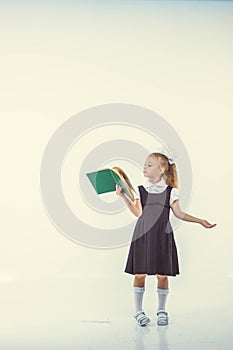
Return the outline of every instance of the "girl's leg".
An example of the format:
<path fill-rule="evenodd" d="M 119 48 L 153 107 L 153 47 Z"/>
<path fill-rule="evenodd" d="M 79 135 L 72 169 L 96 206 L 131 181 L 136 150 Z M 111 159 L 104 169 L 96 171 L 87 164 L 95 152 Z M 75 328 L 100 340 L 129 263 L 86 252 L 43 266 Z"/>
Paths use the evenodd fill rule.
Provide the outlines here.
<path fill-rule="evenodd" d="M 167 294 L 169 293 L 168 284 L 168 277 L 164 275 L 158 275 L 157 273 L 157 284 L 158 302 L 158 311 L 164 310 L 165 312 L 165 307 L 167 299 Z"/>
<path fill-rule="evenodd" d="M 144 287 L 145 283 L 146 274 L 135 274 L 134 281 L 134 287 Z"/>
<path fill-rule="evenodd" d="M 168 317 L 166 311 L 166 306 L 167 296 L 169 292 L 168 285 L 168 277 L 163 275 L 156 275 L 157 277 L 157 283 L 158 303 L 158 307 L 157 312 L 158 318 L 157 323 L 160 325 L 167 325 L 168 323 Z"/>
<path fill-rule="evenodd" d="M 163 289 L 164 290 L 168 289 L 168 277 L 164 275 L 158 275 L 157 273 L 156 277 L 157 275 L 157 286 L 159 289 Z"/>
<path fill-rule="evenodd" d="M 133 288 L 134 288 L 135 306 L 135 317 L 137 321 L 140 326 L 143 326 L 150 322 L 150 320 L 145 314 L 142 308 L 143 294 L 144 296 L 145 286 L 145 282 L 146 274 L 136 274 L 134 279 L 134 283 Z"/>
<path fill-rule="evenodd" d="M 136 274 L 134 278 L 134 288 L 135 306 L 135 311 L 136 313 L 140 311 L 142 311 L 142 305 L 143 297 L 145 289 L 145 282 L 146 274 Z"/>

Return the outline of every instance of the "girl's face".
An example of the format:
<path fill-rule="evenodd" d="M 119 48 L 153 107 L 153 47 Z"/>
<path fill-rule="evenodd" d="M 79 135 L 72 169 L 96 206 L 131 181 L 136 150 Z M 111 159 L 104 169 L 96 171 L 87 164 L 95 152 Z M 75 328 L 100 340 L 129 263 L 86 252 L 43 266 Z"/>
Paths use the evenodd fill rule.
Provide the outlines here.
<path fill-rule="evenodd" d="M 156 156 L 150 155 L 152 156 L 148 156 L 144 164 L 143 171 L 144 176 L 148 178 L 153 180 L 156 179 L 161 178 L 163 174 L 163 169 L 162 169 L 160 164 L 159 161 Z"/>

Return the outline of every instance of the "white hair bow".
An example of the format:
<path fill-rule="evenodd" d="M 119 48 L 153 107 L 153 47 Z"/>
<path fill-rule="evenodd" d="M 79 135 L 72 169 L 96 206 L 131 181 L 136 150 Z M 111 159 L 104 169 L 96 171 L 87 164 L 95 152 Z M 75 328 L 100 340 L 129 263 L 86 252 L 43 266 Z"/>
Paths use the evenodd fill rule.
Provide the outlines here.
<path fill-rule="evenodd" d="M 169 164 L 171 165 L 175 163 L 174 157 L 172 157 L 170 153 L 164 148 L 160 148 L 162 149 L 157 150 L 157 152 L 162 154 L 166 156 L 168 159 Z"/>

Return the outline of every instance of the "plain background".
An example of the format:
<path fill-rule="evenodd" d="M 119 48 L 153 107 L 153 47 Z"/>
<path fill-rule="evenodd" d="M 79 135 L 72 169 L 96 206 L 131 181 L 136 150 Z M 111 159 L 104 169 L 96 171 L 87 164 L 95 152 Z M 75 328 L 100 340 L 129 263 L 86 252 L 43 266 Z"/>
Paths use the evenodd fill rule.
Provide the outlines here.
<path fill-rule="evenodd" d="M 183 141 L 191 159 L 193 172 L 193 191 L 188 213 L 218 224 L 212 231 L 197 225 L 183 222 L 176 231 L 176 239 L 180 254 L 181 276 L 171 280 L 171 288 L 177 295 L 177 303 L 170 298 L 170 307 L 177 312 L 180 307 L 195 309 L 192 300 L 203 308 L 208 304 L 209 310 L 217 305 L 219 309 L 227 307 L 232 293 L 232 193 L 232 108 L 233 68 L 232 23 L 233 2 L 217 1 L 64 1 L 1 1 L 0 21 L 1 53 L 0 77 L 1 97 L 0 111 L 1 115 L 1 237 L 0 254 L 1 318 L 10 318 L 14 314 L 13 305 L 21 306 L 23 316 L 29 313 L 34 303 L 40 302 L 40 295 L 49 284 L 58 281 L 63 288 L 64 298 L 79 303 L 79 297 L 72 294 L 72 284 L 79 280 L 83 306 L 92 305 L 88 291 L 102 284 L 109 292 L 102 296 L 105 305 L 112 305 L 112 312 L 118 312 L 117 301 L 110 296 L 118 288 L 126 298 L 121 304 L 131 303 L 131 276 L 122 273 L 129 246 L 111 250 L 97 250 L 81 246 L 63 236 L 50 221 L 43 207 L 40 194 L 40 165 L 44 150 L 54 131 L 70 117 L 82 110 L 97 105 L 115 102 L 137 104 L 153 110 L 165 118 L 175 129 Z M 20 319 L 7 331 L 5 339 L 17 339 L 20 325 Z M 31 281 L 40 287 L 28 303 Z M 86 147 L 92 149 L 97 145 L 94 138 L 87 138 Z M 63 301 L 59 299 L 60 315 L 67 316 Z M 147 286 L 153 291 L 155 284 L 151 279 Z M 37 309 L 39 319 L 44 317 Z M 54 287 L 51 298 L 56 296 Z M 51 310 L 47 308 L 47 320 Z"/>

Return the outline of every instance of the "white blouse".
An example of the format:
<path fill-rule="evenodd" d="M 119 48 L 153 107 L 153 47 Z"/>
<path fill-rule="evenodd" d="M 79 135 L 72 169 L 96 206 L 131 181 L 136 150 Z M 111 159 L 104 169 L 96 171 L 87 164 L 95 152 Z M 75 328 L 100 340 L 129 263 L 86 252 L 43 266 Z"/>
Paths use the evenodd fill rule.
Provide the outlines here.
<path fill-rule="evenodd" d="M 160 181 L 154 184 L 152 184 L 148 179 L 147 181 L 148 185 L 143 187 L 150 193 L 160 193 L 164 191 L 167 187 L 167 185 L 164 180 L 165 179 L 161 179 Z M 170 196 L 170 206 L 174 201 L 179 199 L 179 190 L 176 188 L 172 188 Z M 138 191 L 136 191 L 135 194 L 135 199 L 140 199 L 140 196 Z"/>

